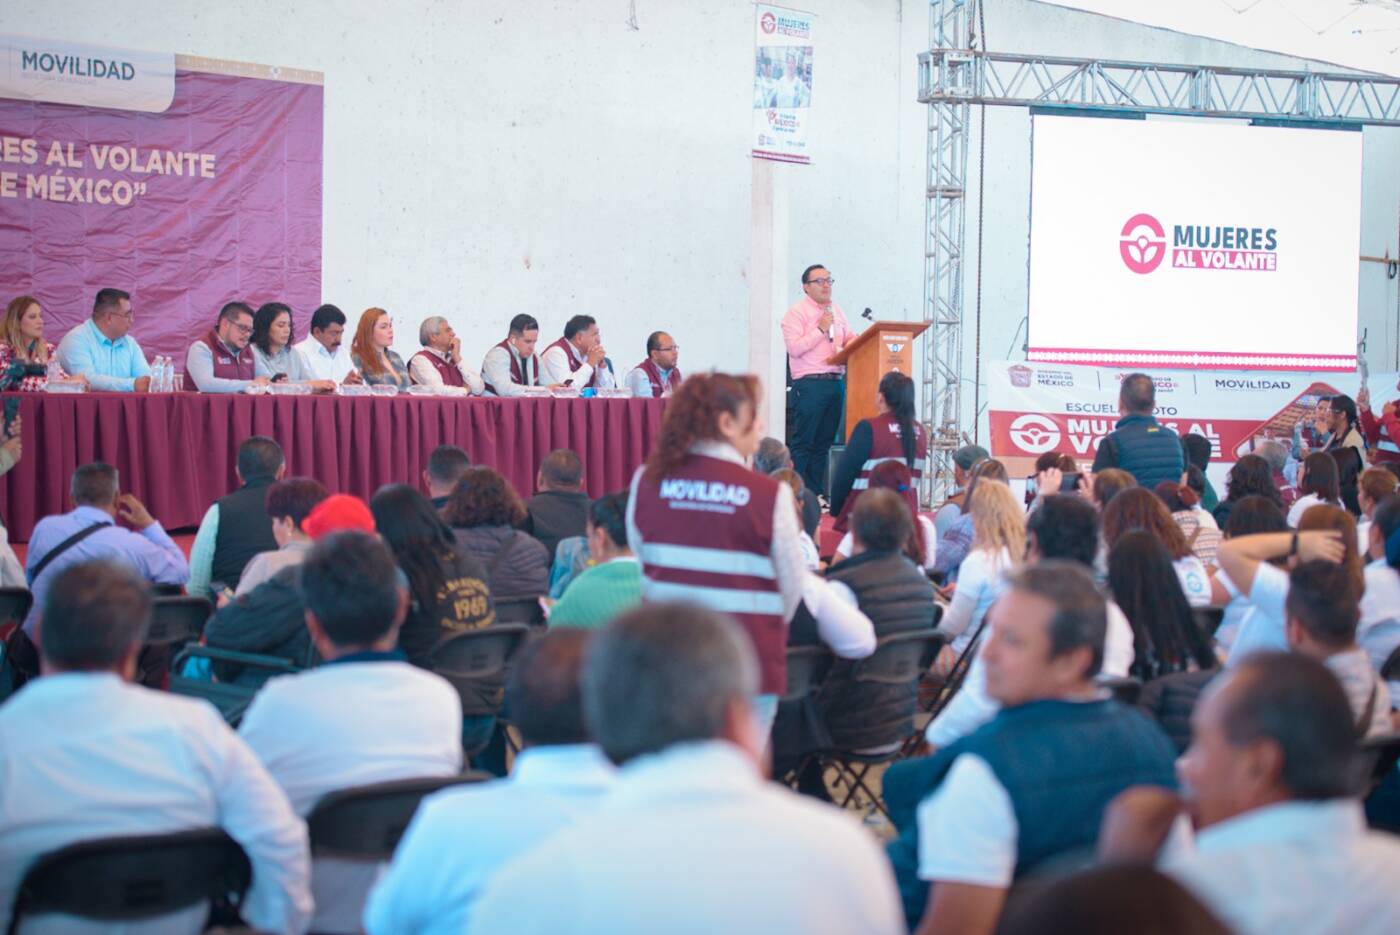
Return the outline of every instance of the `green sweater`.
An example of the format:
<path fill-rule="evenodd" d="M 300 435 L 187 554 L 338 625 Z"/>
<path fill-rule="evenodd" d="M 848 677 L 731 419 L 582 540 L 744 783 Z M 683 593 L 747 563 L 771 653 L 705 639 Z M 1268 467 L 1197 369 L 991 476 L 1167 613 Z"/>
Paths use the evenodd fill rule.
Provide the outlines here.
<path fill-rule="evenodd" d="M 584 571 L 572 582 L 551 611 L 548 621 L 549 627 L 566 626 L 589 628 L 600 628 L 620 614 L 641 604 L 641 577 L 640 565 L 635 559 L 623 558 L 593 566 Z"/>

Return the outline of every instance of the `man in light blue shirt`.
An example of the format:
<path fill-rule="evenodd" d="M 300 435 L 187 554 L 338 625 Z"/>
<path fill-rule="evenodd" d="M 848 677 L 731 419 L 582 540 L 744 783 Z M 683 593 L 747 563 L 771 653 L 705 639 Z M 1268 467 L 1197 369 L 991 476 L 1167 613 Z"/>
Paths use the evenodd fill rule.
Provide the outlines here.
<path fill-rule="evenodd" d="M 34 639 L 35 626 L 43 611 L 48 586 L 63 570 L 75 564 L 96 559 L 112 559 L 129 566 L 148 582 L 184 586 L 190 569 L 183 553 L 143 505 L 131 494 L 119 495 L 119 474 L 111 465 L 96 462 L 79 467 L 74 473 L 69 491 L 76 508 L 67 514 L 45 517 L 35 526 L 28 548 L 26 579 L 35 601 L 24 625 L 25 634 Z M 117 518 L 129 523 L 136 532 L 114 525 Z M 83 539 L 71 541 L 84 532 Z"/>
<path fill-rule="evenodd" d="M 588 742 L 581 709 L 580 672 L 589 630 L 562 628 L 528 644 L 518 655 L 507 691 L 513 721 L 524 737 L 526 749 L 517 757 L 511 777 L 499 781 L 454 788 L 425 799 L 397 849 L 390 869 L 370 895 L 363 920 L 365 929 L 373 935 L 411 931 L 429 935 L 466 932 L 469 911 L 484 883 L 501 866 L 596 808 L 613 786 L 614 769 L 598 747 Z"/>
<path fill-rule="evenodd" d="M 134 316 L 128 292 L 105 287 L 97 293 L 91 319 L 69 331 L 60 342 L 56 352 L 60 364 L 68 374 L 87 376 L 92 391 L 147 392 L 150 384 L 150 367 L 138 343 L 128 333 Z"/>

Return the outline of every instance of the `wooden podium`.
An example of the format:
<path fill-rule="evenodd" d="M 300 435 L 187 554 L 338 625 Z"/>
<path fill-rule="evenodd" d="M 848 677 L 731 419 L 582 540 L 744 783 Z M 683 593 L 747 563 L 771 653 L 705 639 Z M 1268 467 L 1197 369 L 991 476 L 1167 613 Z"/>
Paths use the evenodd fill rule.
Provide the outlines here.
<path fill-rule="evenodd" d="M 845 429 L 847 436 L 859 420 L 877 416 L 876 399 L 880 380 L 886 373 L 897 371 L 913 378 L 913 341 L 929 327 L 928 322 L 877 321 L 872 323 L 840 352 L 827 360 L 829 364 L 846 366 Z"/>

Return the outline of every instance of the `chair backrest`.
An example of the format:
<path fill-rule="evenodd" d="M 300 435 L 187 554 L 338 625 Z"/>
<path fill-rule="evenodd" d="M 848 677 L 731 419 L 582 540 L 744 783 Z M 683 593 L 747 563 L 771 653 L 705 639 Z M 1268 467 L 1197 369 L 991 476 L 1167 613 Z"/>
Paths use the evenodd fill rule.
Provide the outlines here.
<path fill-rule="evenodd" d="M 189 645 L 179 652 L 171 663 L 168 690 L 175 694 L 205 699 L 215 705 L 230 726 L 236 727 L 261 685 L 213 681 L 212 673 L 206 672 L 206 678 L 190 674 L 189 665 L 196 660 L 205 660 L 206 664 L 214 662 L 226 662 L 247 669 L 258 669 L 267 671 L 269 675 L 293 674 L 303 670 L 291 660 L 285 658 L 226 650 L 198 645 Z"/>
<path fill-rule="evenodd" d="M 508 670 L 511 661 L 531 633 L 529 625 L 517 623 L 499 623 L 479 630 L 467 631 L 450 638 L 436 648 L 429 659 L 429 669 L 448 680 L 456 688 L 463 703 L 463 714 L 468 717 L 495 714 L 498 708 L 482 709 L 478 688 L 485 681 L 497 682 Z"/>
<path fill-rule="evenodd" d="M 470 772 L 451 776 L 416 778 L 372 784 L 329 793 L 316 804 L 307 819 L 312 855 L 364 861 L 388 861 L 424 796 L 451 786 L 492 780 L 492 776 L 486 773 Z"/>
<path fill-rule="evenodd" d="M 207 901 L 216 901 L 232 895 L 237 904 L 251 883 L 251 865 L 241 847 L 222 829 L 202 829 L 160 835 L 106 838 L 76 843 L 42 856 L 26 873 L 17 894 L 7 932 L 16 932 L 21 916 L 58 913 L 111 922 L 139 920 L 163 915 Z"/>
<path fill-rule="evenodd" d="M 535 626 L 542 626 L 546 624 L 546 617 L 537 597 L 493 597 L 492 604 L 498 623 L 517 623 Z"/>
<path fill-rule="evenodd" d="M 1193 710 L 1206 684 L 1219 673 L 1219 669 L 1171 673 L 1151 680 L 1141 688 L 1136 704 L 1158 722 L 1179 753 L 1184 751 L 1189 744 L 1191 735 L 1190 721 Z"/>
<path fill-rule="evenodd" d="M 185 587 L 181 585 L 161 583 L 152 583 L 150 587 L 153 595 L 157 597 L 174 596 L 184 596 L 186 593 Z"/>
<path fill-rule="evenodd" d="M 1121 677 L 1100 674 L 1094 681 L 1097 686 L 1109 691 L 1113 699 L 1123 704 L 1130 705 L 1136 704 L 1144 684 L 1138 679 L 1131 677 Z"/>
<path fill-rule="evenodd" d="M 946 634 L 931 629 L 895 633 L 880 638 L 872 655 L 855 663 L 852 672 L 853 681 L 860 682 L 890 684 L 903 684 L 916 681 L 930 668 L 946 641 Z"/>
<path fill-rule="evenodd" d="M 1224 613 L 1224 607 L 1196 607 L 1192 609 L 1192 616 L 1200 630 L 1208 637 L 1213 637 L 1223 621 Z"/>
<path fill-rule="evenodd" d="M 801 700 L 820 687 L 834 660 L 834 656 L 827 647 L 820 645 L 788 646 L 786 652 L 787 690 L 780 700 L 786 702 Z"/>
<path fill-rule="evenodd" d="M 207 598 L 196 596 L 159 596 L 154 599 L 152 624 L 146 639 L 147 645 L 165 645 L 196 641 L 202 635 L 205 624 L 213 612 L 213 605 Z"/>
<path fill-rule="evenodd" d="M 33 602 L 33 595 L 27 588 L 19 587 L 5 587 L 0 589 L 0 626 L 12 623 L 17 625 L 23 622 L 28 614 Z"/>

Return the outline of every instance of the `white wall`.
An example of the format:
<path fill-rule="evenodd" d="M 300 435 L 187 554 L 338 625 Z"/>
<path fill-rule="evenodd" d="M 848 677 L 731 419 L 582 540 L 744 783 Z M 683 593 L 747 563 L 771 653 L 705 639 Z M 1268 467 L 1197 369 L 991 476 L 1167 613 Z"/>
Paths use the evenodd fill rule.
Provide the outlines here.
<path fill-rule="evenodd" d="M 175 6 L 154 0 L 3 0 L 0 30 L 321 70 L 326 83 L 324 298 L 352 311 L 379 304 L 395 313 L 399 350 L 412 351 L 420 318 L 442 313 L 452 320 L 473 359 L 501 337 L 513 313 L 532 312 L 551 341 L 570 314 L 597 315 L 616 365 L 626 368 L 641 357 L 646 333 L 661 327 L 677 336 L 685 369 L 742 368 L 748 359 L 751 165 L 747 155 L 751 105 L 753 6 L 746 0 L 636 0 L 638 31 L 627 28 L 628 0 L 345 0 L 243 0 L 235 5 L 196 0 Z M 866 305 L 887 318 L 920 318 L 922 307 L 926 110 L 916 102 L 915 56 L 927 43 L 927 5 L 919 0 L 790 0 L 818 13 L 812 166 L 777 166 L 790 208 L 786 264 L 797 299 L 796 274 L 811 261 L 827 263 L 838 280 L 837 297 L 854 319 Z M 1017 326 L 1025 312 L 1030 117 L 1023 109 L 988 108 L 981 344 L 983 360 L 1021 357 Z M 988 0 L 987 31 L 993 50 L 1226 65 L 1304 67 L 1303 61 L 1025 0 Z M 1361 252 L 1396 255 L 1397 206 L 1400 202 L 1400 130 L 1367 130 Z M 1396 286 L 1378 265 L 1362 264 L 1361 300 L 1375 368 L 1397 366 Z M 975 136 L 968 213 L 966 374 L 972 376 L 977 174 Z M 966 416 L 972 414 L 972 386 L 964 391 Z"/>
<path fill-rule="evenodd" d="M 542 341 L 554 340 L 568 316 L 582 312 L 598 316 L 615 366 L 629 367 L 643 357 L 646 334 L 665 328 L 682 344 L 682 368 L 744 368 L 747 362 L 753 6 L 744 0 L 636 0 L 638 31 L 627 28 L 628 0 L 418 0 L 390 3 L 242 0 L 238 3 L 81 0 L 3 0 L 0 30 L 321 70 L 326 78 L 323 298 L 353 312 L 378 304 L 394 314 L 399 351 L 413 351 L 422 317 L 446 314 L 475 360 L 503 336 L 510 316 L 525 311 L 542 320 Z M 837 298 L 856 314 L 867 305 L 889 315 L 920 316 L 923 142 L 913 59 L 927 32 L 925 5 L 894 0 L 803 0 L 819 15 L 814 92 L 820 109 L 813 130 L 814 165 L 777 167 L 789 185 L 792 277 L 814 259 L 828 263 L 838 278 Z"/>

